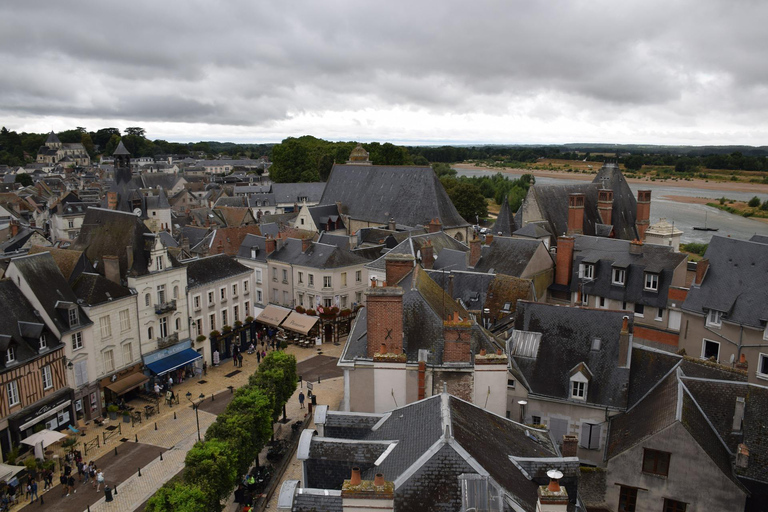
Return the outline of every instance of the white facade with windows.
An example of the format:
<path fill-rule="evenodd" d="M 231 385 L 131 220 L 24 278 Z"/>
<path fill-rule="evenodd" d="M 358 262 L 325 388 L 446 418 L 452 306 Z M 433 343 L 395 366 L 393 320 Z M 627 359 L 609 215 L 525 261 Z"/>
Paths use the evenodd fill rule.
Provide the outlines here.
<path fill-rule="evenodd" d="M 95 305 L 83 307 L 94 323 L 93 337 L 95 366 L 94 374 L 88 377 L 92 380 L 100 380 L 135 364 L 141 361 L 139 331 L 137 317 L 137 295 L 133 294 L 129 296 Z"/>
<path fill-rule="evenodd" d="M 326 307 L 336 306 L 340 309 L 351 309 L 355 303 L 361 303 L 364 299 L 364 292 L 368 285 L 367 269 L 361 264 L 352 266 L 329 269 L 321 269 L 297 266 L 293 266 L 294 300 L 296 306 L 300 306 L 306 309 L 315 309 L 319 306 Z"/>

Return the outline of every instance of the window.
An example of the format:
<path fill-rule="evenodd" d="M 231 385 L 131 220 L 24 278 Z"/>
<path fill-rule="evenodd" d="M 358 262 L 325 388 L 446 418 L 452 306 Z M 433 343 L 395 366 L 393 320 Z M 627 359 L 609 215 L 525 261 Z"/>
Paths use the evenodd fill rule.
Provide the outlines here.
<path fill-rule="evenodd" d="M 211 330 L 215 330 L 216 328 L 216 318 L 215 314 L 210 314 L 209 321 Z"/>
<path fill-rule="evenodd" d="M 287 283 L 288 282 L 287 275 L 287 269 L 283 269 L 282 272 L 282 279 L 283 283 Z"/>
<path fill-rule="evenodd" d="M 175 321 L 175 331 L 177 332 L 181 330 L 181 319 L 179 318 L 178 317 Z"/>
<path fill-rule="evenodd" d="M 42 382 L 44 390 L 51 389 L 53 386 L 52 373 L 50 365 L 48 365 L 41 368 L 41 372 Z"/>
<path fill-rule="evenodd" d="M 541 417 L 539 416 L 532 416 L 532 424 L 537 425 L 541 425 L 542 423 Z"/>
<path fill-rule="evenodd" d="M 74 228 L 74 220 L 70 220 L 72 219 L 68 220 L 68 228 Z"/>
<path fill-rule="evenodd" d="M 83 347 L 82 336 L 82 332 L 79 332 L 72 334 L 71 338 L 72 344 L 72 350 L 77 350 L 82 348 Z"/>
<path fill-rule="evenodd" d="M 197 334 L 199 335 L 203 334 L 203 332 L 202 319 L 199 319 L 199 318 L 194 321 Z"/>
<path fill-rule="evenodd" d="M 119 312 L 119 317 L 120 321 L 121 331 L 126 331 L 130 329 L 130 320 L 129 311 L 130 310 L 126 309 Z"/>
<path fill-rule="evenodd" d="M 670 453 L 649 449 L 644 449 L 642 472 L 663 476 L 667 476 L 669 471 Z"/>
<path fill-rule="evenodd" d="M 571 398 L 580 399 L 582 400 L 585 399 L 586 389 L 586 383 L 578 381 L 572 381 L 571 394 Z"/>
<path fill-rule="evenodd" d="M 664 308 L 657 308 L 656 317 L 655 315 L 655 320 L 660 321 L 662 321 L 663 320 Z"/>
<path fill-rule="evenodd" d="M 298 300 L 299 306 L 304 307 L 304 294 L 302 293 L 298 293 L 297 296 L 298 296 Z"/>
<path fill-rule="evenodd" d="M 260 269 L 256 269 L 255 272 L 256 283 L 259 284 L 263 283 L 262 282 L 262 272 Z"/>
<path fill-rule="evenodd" d="M 283 304 L 285 305 L 289 305 L 289 294 L 287 291 L 283 291 Z"/>
<path fill-rule="evenodd" d="M 161 317 L 159 320 L 159 336 L 160 338 L 164 338 L 168 336 L 168 332 L 167 317 Z"/>
<path fill-rule="evenodd" d="M 587 306 L 589 305 L 589 301 L 590 297 L 588 294 L 582 294 L 582 305 Z"/>
<path fill-rule="evenodd" d="M 199 310 L 200 308 L 200 297 L 201 296 L 197 295 L 193 297 L 193 303 L 194 309 Z"/>
<path fill-rule="evenodd" d="M 362 292 L 356 292 L 355 295 L 355 302 L 359 304 L 362 302 Z"/>
<path fill-rule="evenodd" d="M 250 308 L 250 304 L 247 300 L 244 304 L 244 310 L 246 317 L 249 316 Z"/>
<path fill-rule="evenodd" d="M 678 501 L 669 499 L 664 499 L 664 507 L 663 512 L 686 512 L 687 508 L 687 504 L 683 502 Z"/>
<path fill-rule="evenodd" d="M 237 289 L 237 284 L 233 284 L 232 287 L 232 295 L 233 297 L 237 297 L 238 294 Z"/>
<path fill-rule="evenodd" d="M 243 291 L 246 295 L 249 292 L 248 281 L 246 280 L 247 281 L 243 281 Z"/>
<path fill-rule="evenodd" d="M 103 356 L 104 372 L 107 373 L 114 371 L 114 357 L 113 350 L 107 350 L 103 352 Z"/>
<path fill-rule="evenodd" d="M 331 288 L 332 286 L 332 277 L 330 276 L 324 276 L 323 279 L 323 287 L 326 288 Z"/>
<path fill-rule="evenodd" d="M 161 305 L 165 303 L 165 286 L 166 285 L 162 284 L 157 286 L 157 304 Z"/>
<path fill-rule="evenodd" d="M 220 298 L 222 301 L 226 300 L 226 288 L 220 288 Z"/>
<path fill-rule="evenodd" d="M 579 443 L 582 448 L 595 450 L 599 449 L 600 442 L 601 424 L 582 423 L 581 428 L 580 442 Z"/>
<path fill-rule="evenodd" d="M 313 274 L 308 274 L 308 286 L 313 287 L 314 285 L 314 278 Z"/>
<path fill-rule="evenodd" d="M 590 279 L 588 280 L 594 279 L 594 265 L 592 264 L 583 264 L 581 277 L 585 279 Z"/>
<path fill-rule="evenodd" d="M 227 310 L 225 309 L 221 311 L 222 323 L 223 326 L 228 325 L 227 316 Z"/>
<path fill-rule="evenodd" d="M 147 332 L 147 336 L 150 341 L 153 337 L 153 329 L 152 327 L 148 327 Z"/>
<path fill-rule="evenodd" d="M 158 270 L 158 271 L 163 269 L 163 258 L 162 256 L 158 256 L 155 258 L 156 264 L 156 270 Z"/>
<path fill-rule="evenodd" d="M 638 317 L 643 317 L 644 315 L 644 305 L 642 304 L 636 303 L 634 306 L 634 315 Z"/>
<path fill-rule="evenodd" d="M 145 294 L 145 306 L 148 307 L 150 306 L 151 302 L 151 297 L 149 293 Z"/>
<path fill-rule="evenodd" d="M 607 302 L 605 297 L 599 297 L 599 307 L 602 308 L 607 308 Z"/>
<path fill-rule="evenodd" d="M 636 512 L 637 493 L 637 489 L 631 487 L 621 486 L 620 489 L 619 503 L 618 512 Z"/>
<path fill-rule="evenodd" d="M 619 268 L 613 268 L 612 275 L 612 284 L 624 286 L 626 281 L 626 270 Z"/>
<path fill-rule="evenodd" d="M 599 351 L 601 347 L 601 339 L 599 338 L 593 338 L 591 346 L 591 350 L 595 351 Z"/>
<path fill-rule="evenodd" d="M 133 362 L 132 345 L 130 342 L 124 344 L 122 349 L 123 351 L 123 365 Z"/>
<path fill-rule="evenodd" d="M 178 286 L 174 286 L 173 291 L 173 297 L 174 299 L 178 299 L 178 296 L 179 290 Z"/>
<path fill-rule="evenodd" d="M 259 303 L 263 303 L 263 294 L 261 290 L 257 290 L 257 302 Z"/>
<path fill-rule="evenodd" d="M 303 272 L 298 272 L 298 283 L 303 284 Z"/>
<path fill-rule="evenodd" d="M 39 349 L 42 350 L 47 348 L 47 341 L 46 334 L 42 333 L 39 339 Z"/>
<path fill-rule="evenodd" d="M 13 346 L 9 346 L 7 350 L 6 351 L 6 356 L 5 360 L 7 364 L 12 363 L 16 360 L 15 355 L 15 349 Z"/>
<path fill-rule="evenodd" d="M 88 383 L 87 362 L 87 358 L 74 364 L 75 384 L 77 388 L 78 388 Z"/>
<path fill-rule="evenodd" d="M 645 274 L 644 287 L 645 290 L 654 291 L 658 291 L 658 286 L 659 276 L 658 274 L 646 272 Z"/>
<path fill-rule="evenodd" d="M 722 312 L 714 310 L 709 310 L 706 322 L 706 325 L 710 327 L 721 327 L 722 323 Z"/>
<path fill-rule="evenodd" d="M 347 274 L 348 273 L 345 272 L 341 273 L 341 285 L 342 287 L 346 287 L 347 285 Z"/>
<path fill-rule="evenodd" d="M 212 292 L 208 292 L 208 302 L 209 306 L 214 304 L 214 292 L 210 291 Z"/>
<path fill-rule="evenodd" d="M 362 281 L 362 275 L 360 270 L 358 270 L 357 272 L 356 270 L 355 279 L 358 284 L 359 283 Z"/>
<path fill-rule="evenodd" d="M 508 384 L 507 382 L 508 388 L 514 389 L 516 384 L 514 379 L 508 379 Z"/>
<path fill-rule="evenodd" d="M 12 381 L 7 384 L 7 393 L 9 406 L 13 406 L 20 403 L 19 397 L 18 386 L 16 381 Z"/>
<path fill-rule="evenodd" d="M 340 297 L 340 305 L 343 309 L 347 308 L 348 296 L 344 295 Z"/>
<path fill-rule="evenodd" d="M 236 304 L 233 308 L 233 314 L 234 320 L 235 322 L 239 321 L 239 306 L 237 305 Z"/>
<path fill-rule="evenodd" d="M 719 357 L 720 343 L 712 340 L 704 339 L 702 346 L 702 358 L 707 359 L 714 358 L 715 361 L 719 361 Z"/>
<path fill-rule="evenodd" d="M 70 327 L 73 327 L 79 325 L 78 310 L 77 308 L 73 308 L 69 310 L 69 323 Z"/>
<path fill-rule="evenodd" d="M 308 300 L 307 307 L 309 308 L 313 308 L 315 307 L 315 303 L 314 296 L 310 294 L 309 296 L 308 294 Z"/>
<path fill-rule="evenodd" d="M 758 377 L 768 378 L 768 354 L 760 353 L 759 355 L 757 371 Z"/>
<path fill-rule="evenodd" d="M 272 270 L 272 277 L 273 281 L 277 281 L 277 268 L 273 267 Z"/>
<path fill-rule="evenodd" d="M 627 301 L 623 301 L 622 304 L 622 310 L 628 310 L 628 305 Z"/>
<path fill-rule="evenodd" d="M 106 338 L 111 337 L 111 324 L 110 319 L 107 315 L 107 317 L 100 317 L 100 329 L 102 338 Z"/>

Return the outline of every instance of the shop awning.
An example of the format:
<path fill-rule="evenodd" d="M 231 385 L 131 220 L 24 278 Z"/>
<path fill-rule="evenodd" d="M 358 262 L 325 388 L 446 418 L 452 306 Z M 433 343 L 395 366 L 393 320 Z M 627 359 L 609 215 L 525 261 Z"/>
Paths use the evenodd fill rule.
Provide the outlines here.
<path fill-rule="evenodd" d="M 190 348 L 179 352 L 160 360 L 146 365 L 154 374 L 159 376 L 188 364 L 198 359 L 202 358 L 202 355 Z"/>
<path fill-rule="evenodd" d="M 318 322 L 318 317 L 314 316 L 310 316 L 298 313 L 295 311 L 291 311 L 287 318 L 283 323 L 281 327 L 296 332 L 306 335 L 314 326 Z"/>
<path fill-rule="evenodd" d="M 149 377 L 141 373 L 135 373 L 133 374 L 109 384 L 105 387 L 119 396 L 128 392 L 140 386 L 148 381 Z"/>
<path fill-rule="evenodd" d="M 24 431 L 42 420 L 58 413 L 71 405 L 71 400 L 67 400 L 67 401 L 26 422 L 18 427 L 20 431 Z"/>
<path fill-rule="evenodd" d="M 277 327 L 288 316 L 291 311 L 290 309 L 274 305 L 268 305 L 264 310 L 256 319 L 256 321 Z"/>

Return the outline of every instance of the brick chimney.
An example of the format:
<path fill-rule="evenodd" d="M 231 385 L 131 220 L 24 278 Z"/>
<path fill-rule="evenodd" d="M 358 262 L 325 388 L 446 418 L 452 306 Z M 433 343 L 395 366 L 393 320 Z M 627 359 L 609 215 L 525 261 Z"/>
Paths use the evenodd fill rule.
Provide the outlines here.
<path fill-rule="evenodd" d="M 645 232 L 649 226 L 651 195 L 651 190 L 638 190 L 636 220 L 638 233 L 641 240 L 645 240 Z"/>
<path fill-rule="evenodd" d="M 402 354 L 403 350 L 403 291 L 401 287 L 381 286 L 366 289 L 367 331 L 367 356 L 372 359 L 376 353 L 381 354 L 381 346 L 385 344 L 387 353 L 398 355 Z"/>
<path fill-rule="evenodd" d="M 311 238 L 304 238 L 301 240 L 302 246 L 302 252 L 306 252 L 311 246 L 313 242 Z"/>
<path fill-rule="evenodd" d="M 630 240 L 629 250 L 629 254 L 636 255 L 641 255 L 643 252 L 643 242 L 639 240 L 632 240 L 631 242 Z"/>
<path fill-rule="evenodd" d="M 418 366 L 418 392 L 417 399 L 420 400 L 424 399 L 426 396 L 426 361 L 419 361 Z"/>
<path fill-rule="evenodd" d="M 585 205 L 585 195 L 580 193 L 569 193 L 567 235 L 577 234 L 583 234 L 584 211 Z"/>
<path fill-rule="evenodd" d="M 107 192 L 107 208 L 111 210 L 115 210 L 117 208 L 118 204 L 118 196 L 116 192 Z"/>
<path fill-rule="evenodd" d="M 494 235 L 490 233 L 489 233 L 485 235 L 485 244 L 489 246 L 492 244 L 494 237 Z"/>
<path fill-rule="evenodd" d="M 470 362 L 471 358 L 471 321 L 460 319 L 458 313 L 454 313 L 450 319 L 444 321 L 444 326 L 443 333 L 445 342 L 444 347 L 443 362 Z"/>
<path fill-rule="evenodd" d="M 103 255 L 104 272 L 105 278 L 117 284 L 120 284 L 120 267 L 119 260 L 118 256 L 112 255 Z"/>
<path fill-rule="evenodd" d="M 425 269 L 432 269 L 434 264 L 434 248 L 430 240 L 427 240 L 425 244 L 420 248 L 422 265 Z"/>
<path fill-rule="evenodd" d="M 436 233 L 441 231 L 442 230 L 442 226 L 441 222 L 439 218 L 434 218 L 428 223 L 427 228 L 429 233 Z"/>
<path fill-rule="evenodd" d="M 473 267 L 477 264 L 482 255 L 481 248 L 481 242 L 476 234 L 471 241 L 470 239 L 469 245 L 470 249 L 469 254 L 469 259 L 468 266 Z"/>
<path fill-rule="evenodd" d="M 538 498 L 536 508 L 536 512 L 566 512 L 568 507 L 569 501 L 568 495 L 565 487 L 561 487 L 558 480 L 563 477 L 561 471 L 551 470 L 546 473 L 551 478 L 548 486 L 539 486 L 537 494 Z"/>
<path fill-rule="evenodd" d="M 352 470 L 351 479 L 343 481 L 341 493 L 343 512 L 364 512 L 368 511 L 385 512 L 394 512 L 395 487 L 393 482 L 385 480 L 384 475 L 378 472 L 373 480 L 362 480 L 359 468 L 355 466 Z"/>
<path fill-rule="evenodd" d="M 629 328 L 629 317 L 624 315 L 620 335 L 619 345 L 618 366 L 621 367 L 628 367 L 629 359 L 629 355 L 631 348 Z"/>
<path fill-rule="evenodd" d="M 611 189 L 600 189 L 598 192 L 598 209 L 603 224 L 612 225 L 613 192 Z"/>
<path fill-rule="evenodd" d="M 15 219 L 11 219 L 10 224 L 10 237 L 12 238 L 17 236 L 19 231 L 19 222 Z"/>
<path fill-rule="evenodd" d="M 386 274 L 386 281 L 391 286 L 397 286 L 397 283 L 406 275 L 414 269 L 415 259 L 411 254 L 388 254 L 385 256 Z"/>
<path fill-rule="evenodd" d="M 265 246 L 266 254 L 269 255 L 275 252 L 277 244 L 276 240 L 269 235 L 266 238 L 265 242 Z"/>
<path fill-rule="evenodd" d="M 571 281 L 571 277 L 573 265 L 573 255 L 575 238 L 571 236 L 559 236 L 558 240 L 556 256 L 556 265 L 555 284 L 563 286 L 569 286 Z"/>
<path fill-rule="evenodd" d="M 563 457 L 577 457 L 578 445 L 578 436 L 571 434 L 567 434 L 563 436 L 561 453 Z"/>
<path fill-rule="evenodd" d="M 696 267 L 696 272 L 694 282 L 693 284 L 697 285 L 701 285 L 708 269 L 709 265 L 709 259 L 705 258 L 697 262 Z"/>

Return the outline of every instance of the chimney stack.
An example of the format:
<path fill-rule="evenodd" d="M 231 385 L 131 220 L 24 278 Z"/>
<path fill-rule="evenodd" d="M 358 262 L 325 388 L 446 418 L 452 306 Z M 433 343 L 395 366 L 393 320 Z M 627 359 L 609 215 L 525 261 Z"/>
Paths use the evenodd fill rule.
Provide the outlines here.
<path fill-rule="evenodd" d="M 620 367 L 628 367 L 629 359 L 631 348 L 631 342 L 629 330 L 629 317 L 624 315 L 622 322 L 622 326 L 620 334 L 619 346 L 618 365 Z"/>
<path fill-rule="evenodd" d="M 439 218 L 434 218 L 428 223 L 427 228 L 429 233 L 436 233 L 441 231 L 442 230 L 442 226 L 441 222 Z"/>
<path fill-rule="evenodd" d="M 117 208 L 118 202 L 118 196 L 116 192 L 107 192 L 107 208 L 111 210 L 115 210 Z"/>
<path fill-rule="evenodd" d="M 373 359 L 376 354 L 380 354 L 384 344 L 386 352 L 400 356 L 403 352 L 403 290 L 399 287 L 390 287 L 386 286 L 371 287 L 366 292 L 367 330 L 367 356 Z"/>
<path fill-rule="evenodd" d="M 735 363 L 735 368 L 741 370 L 745 372 L 748 371 L 748 362 L 744 353 L 741 353 L 740 356 L 739 361 Z"/>
<path fill-rule="evenodd" d="M 744 469 L 748 467 L 749 455 L 749 450 L 745 444 L 742 443 L 738 445 L 735 464 L 737 468 Z"/>
<path fill-rule="evenodd" d="M 613 190 L 609 189 L 600 189 L 598 192 L 598 209 L 603 224 L 612 225 L 613 194 Z"/>
<path fill-rule="evenodd" d="M 425 244 L 420 248 L 422 265 L 425 269 L 432 269 L 434 264 L 434 248 L 430 240 L 427 240 Z"/>
<path fill-rule="evenodd" d="M 306 252 L 311 246 L 312 244 L 312 239 L 310 238 L 304 238 L 301 240 L 302 244 L 302 252 Z"/>
<path fill-rule="evenodd" d="M 640 240 L 632 240 L 631 242 L 630 240 L 629 250 L 629 254 L 634 255 L 641 255 L 643 251 L 642 246 L 643 248 L 643 242 Z"/>
<path fill-rule="evenodd" d="M 388 229 L 391 231 L 396 231 L 396 223 L 394 218 L 390 217 L 388 224 Z"/>
<path fill-rule="evenodd" d="M 578 436 L 571 434 L 565 434 L 563 436 L 561 453 L 563 457 L 577 457 L 578 447 Z"/>
<path fill-rule="evenodd" d="M 581 193 L 569 193 L 567 235 L 579 234 L 583 234 L 584 211 L 585 205 L 585 195 Z"/>
<path fill-rule="evenodd" d="M 460 319 L 458 313 L 454 312 L 452 316 L 443 323 L 444 327 L 443 331 L 444 339 L 444 353 L 443 358 L 444 362 L 458 362 L 469 363 L 471 360 L 471 321 Z"/>
<path fill-rule="evenodd" d="M 11 219 L 10 224 L 10 237 L 12 238 L 17 236 L 18 235 L 19 227 L 19 222 L 15 219 Z"/>
<path fill-rule="evenodd" d="M 645 240 L 645 233 L 649 225 L 650 212 L 651 194 L 651 190 L 639 190 L 637 200 L 637 208 L 636 221 L 638 234 L 641 240 Z"/>
<path fill-rule="evenodd" d="M 385 480 L 384 475 L 378 472 L 373 480 L 361 480 L 360 468 L 354 466 L 350 480 L 343 481 L 341 493 L 343 512 L 364 512 L 368 511 L 383 512 L 394 512 L 394 483 Z"/>
<path fill-rule="evenodd" d="M 409 254 L 390 254 L 385 255 L 386 277 L 386 281 L 391 286 L 397 286 L 397 283 L 414 268 L 415 262 L 415 258 Z"/>
<path fill-rule="evenodd" d="M 694 281 L 694 285 L 701 285 L 708 269 L 709 265 L 709 259 L 705 258 L 697 262 L 696 267 L 696 273 Z"/>
<path fill-rule="evenodd" d="M 423 400 L 426 396 L 426 361 L 421 360 L 418 364 L 418 391 L 417 400 Z"/>
<path fill-rule="evenodd" d="M 536 508 L 536 512 L 566 512 L 568 507 L 569 501 L 567 490 L 559 485 L 559 481 L 563 476 L 562 472 L 555 470 L 551 470 L 546 473 L 550 480 L 548 486 L 539 486 L 538 491 L 538 498 Z"/>
<path fill-rule="evenodd" d="M 489 246 L 492 244 L 494 237 L 494 235 L 490 233 L 489 233 L 485 235 L 485 244 Z"/>
<path fill-rule="evenodd" d="M 105 278 L 119 285 L 120 283 L 120 272 L 119 257 L 112 255 L 103 255 L 104 272 Z"/>
<path fill-rule="evenodd" d="M 555 284 L 563 286 L 569 286 L 571 281 L 571 277 L 573 266 L 573 255 L 575 239 L 571 236 L 560 236 L 558 239 L 556 255 L 556 265 Z"/>
<path fill-rule="evenodd" d="M 732 423 L 732 432 L 741 432 L 742 428 L 742 425 L 745 413 L 745 397 L 736 397 L 734 415 Z"/>
<path fill-rule="evenodd" d="M 481 257 L 481 243 L 476 234 L 471 241 L 470 239 L 469 245 L 470 249 L 469 254 L 469 267 L 474 267 L 478 262 Z"/>
<path fill-rule="evenodd" d="M 276 240 L 269 235 L 267 235 L 265 242 L 265 249 L 268 256 L 274 252 L 275 252 L 277 243 Z"/>

